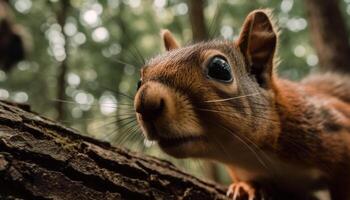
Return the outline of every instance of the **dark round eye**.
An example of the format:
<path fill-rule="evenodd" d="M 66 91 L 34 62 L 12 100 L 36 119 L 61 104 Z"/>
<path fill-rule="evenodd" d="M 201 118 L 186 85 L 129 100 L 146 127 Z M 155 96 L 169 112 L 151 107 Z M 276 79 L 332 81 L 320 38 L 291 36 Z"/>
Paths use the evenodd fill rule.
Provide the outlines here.
<path fill-rule="evenodd" d="M 214 79 L 223 82 L 231 82 L 233 78 L 232 77 L 231 68 L 227 61 L 223 58 L 219 56 L 215 56 L 217 57 L 212 58 L 209 63 L 207 67 L 207 76 L 212 79 Z"/>
<path fill-rule="evenodd" d="M 142 82 L 142 80 L 139 80 L 137 84 L 137 89 L 138 91 L 141 86 Z"/>

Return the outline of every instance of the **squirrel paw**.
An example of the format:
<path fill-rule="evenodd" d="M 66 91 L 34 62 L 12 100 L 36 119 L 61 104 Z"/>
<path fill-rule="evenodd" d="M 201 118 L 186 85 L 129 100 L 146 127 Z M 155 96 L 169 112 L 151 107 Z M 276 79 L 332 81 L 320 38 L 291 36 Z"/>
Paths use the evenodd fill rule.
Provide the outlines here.
<path fill-rule="evenodd" d="M 254 187 L 249 183 L 245 182 L 238 182 L 236 183 L 232 183 L 229 187 L 228 191 L 227 192 L 227 196 L 233 200 L 255 200 L 256 198 L 256 191 Z"/>

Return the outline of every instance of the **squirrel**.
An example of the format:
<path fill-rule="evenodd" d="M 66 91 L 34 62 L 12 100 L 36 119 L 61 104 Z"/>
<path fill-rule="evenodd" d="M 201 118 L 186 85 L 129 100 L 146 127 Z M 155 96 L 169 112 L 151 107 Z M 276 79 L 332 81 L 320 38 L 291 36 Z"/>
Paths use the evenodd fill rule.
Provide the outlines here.
<path fill-rule="evenodd" d="M 278 32 L 269 10 L 259 9 L 251 12 L 246 18 L 239 36 L 235 41 L 219 40 L 196 43 L 182 48 L 168 30 L 162 30 L 162 36 L 166 52 L 151 59 L 142 67 L 140 79 L 134 101 L 137 118 L 143 133 L 148 139 L 156 142 L 164 152 L 177 158 L 185 158 L 189 157 L 215 160 L 226 165 L 233 182 L 229 187 L 228 194 L 233 200 L 244 199 L 252 200 L 259 198 L 259 189 L 270 186 L 278 188 L 286 194 L 294 194 L 296 199 L 308 199 L 307 195 L 319 188 L 327 188 L 333 200 L 350 200 L 350 75 L 328 72 L 310 75 L 299 82 L 294 82 L 278 77 L 275 71 L 277 58 Z"/>

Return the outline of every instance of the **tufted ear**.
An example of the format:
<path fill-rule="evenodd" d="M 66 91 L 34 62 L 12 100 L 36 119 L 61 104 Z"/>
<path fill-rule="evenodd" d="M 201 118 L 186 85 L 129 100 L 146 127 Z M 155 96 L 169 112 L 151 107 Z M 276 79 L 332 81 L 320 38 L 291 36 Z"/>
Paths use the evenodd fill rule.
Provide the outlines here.
<path fill-rule="evenodd" d="M 165 48 L 168 51 L 174 49 L 179 48 L 179 45 L 169 30 L 166 29 L 161 31 L 161 36 L 162 36 Z"/>
<path fill-rule="evenodd" d="M 268 10 L 255 10 L 249 14 L 246 18 L 244 23 L 239 37 L 236 43 L 245 57 L 247 67 L 247 71 L 256 78 L 257 82 L 263 87 L 268 88 L 270 84 L 273 68 L 273 61 L 277 43 L 277 34 L 274 29 L 274 27 L 269 17 L 270 11 Z"/>

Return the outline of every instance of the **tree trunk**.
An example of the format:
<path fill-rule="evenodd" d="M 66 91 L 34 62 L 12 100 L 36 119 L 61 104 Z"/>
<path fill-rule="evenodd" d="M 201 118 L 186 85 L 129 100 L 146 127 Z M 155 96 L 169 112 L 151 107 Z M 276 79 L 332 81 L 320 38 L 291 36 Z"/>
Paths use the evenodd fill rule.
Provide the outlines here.
<path fill-rule="evenodd" d="M 25 58 L 25 45 L 23 39 L 23 31 L 18 31 L 21 29 L 17 28 L 22 26 L 14 23 L 15 22 L 12 18 L 11 6 L 7 5 L 10 3 L 6 0 L 0 0 L 0 69 L 6 72 L 8 72 L 15 67 L 16 64 Z"/>
<path fill-rule="evenodd" d="M 204 0 L 190 0 L 188 1 L 189 9 L 189 15 L 190 21 L 192 28 L 192 37 L 194 41 L 202 41 L 206 40 L 208 36 L 205 22 L 204 13 Z"/>
<path fill-rule="evenodd" d="M 65 42 L 64 46 L 64 50 L 66 55 L 66 58 L 60 63 L 57 82 L 57 99 L 60 100 L 65 100 L 66 94 L 65 96 L 66 82 L 65 78 L 68 70 L 67 62 L 68 54 L 68 38 L 63 29 L 66 22 L 67 15 L 70 4 L 69 5 L 69 0 L 63 0 L 60 2 L 61 6 L 60 9 L 57 14 L 57 20 L 62 29 L 62 33 L 64 37 Z M 57 101 L 56 104 L 57 116 L 56 120 L 63 120 L 65 111 L 64 108 L 64 102 L 62 101 Z"/>
<path fill-rule="evenodd" d="M 207 183 L 178 170 L 175 166 L 168 162 L 149 156 L 141 155 L 127 150 L 114 147 L 109 144 L 79 134 L 75 131 L 28 111 L 29 107 L 25 106 L 18 107 L 6 102 L 0 102 L 0 199 L 77 199 L 81 200 L 88 199 L 135 199 L 139 200 L 150 199 L 226 199 L 224 189 L 211 183 Z"/>
<path fill-rule="evenodd" d="M 349 37 L 344 20 L 342 17 L 342 14 L 339 8 L 339 0 L 305 0 L 305 7 L 308 15 L 310 28 L 311 37 L 319 59 L 321 69 L 323 70 L 345 72 L 350 73 L 350 65 L 349 58 L 350 52 Z"/>

